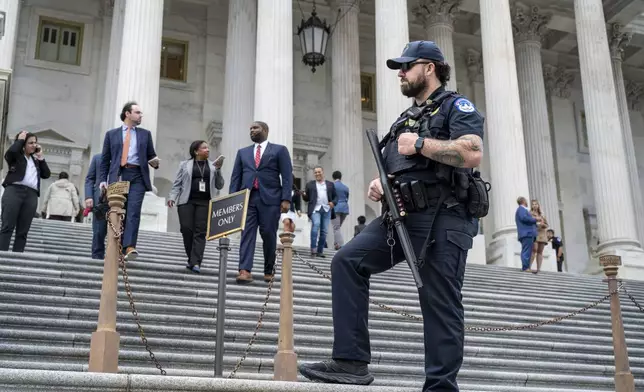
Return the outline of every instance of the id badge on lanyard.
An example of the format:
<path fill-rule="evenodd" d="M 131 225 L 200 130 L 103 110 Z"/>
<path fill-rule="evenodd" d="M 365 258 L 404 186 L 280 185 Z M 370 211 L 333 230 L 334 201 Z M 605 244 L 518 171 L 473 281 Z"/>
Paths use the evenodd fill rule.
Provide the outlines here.
<path fill-rule="evenodd" d="M 199 192 L 206 192 L 206 185 L 203 179 L 201 179 L 198 186 L 199 188 Z"/>

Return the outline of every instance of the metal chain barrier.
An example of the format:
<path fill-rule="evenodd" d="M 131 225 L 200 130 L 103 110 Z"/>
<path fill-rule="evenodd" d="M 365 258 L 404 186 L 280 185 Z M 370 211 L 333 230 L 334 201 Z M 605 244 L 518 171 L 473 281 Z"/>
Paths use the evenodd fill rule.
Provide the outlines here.
<path fill-rule="evenodd" d="M 641 312 L 644 312 L 644 307 L 638 303 L 634 297 L 629 293 L 625 287 L 623 288 L 625 293 L 629 298 Z"/>
<path fill-rule="evenodd" d="M 492 332 L 535 329 L 542 326 L 556 323 L 574 317 L 600 305 L 623 288 L 623 284 L 621 282 L 619 287 L 615 290 L 606 295 L 600 299 L 589 304 L 564 316 L 560 316 L 550 319 L 528 324 L 497 327 L 483 327 L 465 326 L 465 330 L 477 332 Z M 369 298 L 370 303 L 384 310 L 407 318 L 416 321 L 422 322 L 424 318 L 402 311 L 398 310 Z M 303 258 L 294 249 L 293 253 L 298 259 L 319 275 L 331 281 L 331 276 L 320 269 L 309 261 Z M 640 310 L 644 311 L 640 305 L 636 303 Z M 634 302 L 634 298 L 628 294 L 631 298 Z"/>
<path fill-rule="evenodd" d="M 279 249 L 276 252 L 276 258 L 275 263 L 273 267 L 272 276 L 269 282 L 264 302 L 262 306 L 256 326 L 254 331 L 242 355 L 237 362 L 230 375 L 226 378 L 231 379 L 235 377 L 237 372 L 241 367 L 257 338 L 257 336 L 263 324 L 263 320 L 272 291 L 279 259 L 278 255 L 281 253 Z"/>
<path fill-rule="evenodd" d="M 125 214 L 110 210 L 106 215 L 107 224 L 109 226 L 118 242 L 119 266 L 121 267 L 125 288 L 129 301 L 130 308 L 139 332 L 141 340 L 155 365 L 162 375 L 166 375 L 166 372 L 156 358 L 150 347 L 140 322 L 140 318 L 134 302 L 128 273 L 123 253 L 121 238 L 123 234 L 123 222 Z M 119 228 L 117 229 L 112 223 L 109 218 L 112 213 L 119 215 Z"/>

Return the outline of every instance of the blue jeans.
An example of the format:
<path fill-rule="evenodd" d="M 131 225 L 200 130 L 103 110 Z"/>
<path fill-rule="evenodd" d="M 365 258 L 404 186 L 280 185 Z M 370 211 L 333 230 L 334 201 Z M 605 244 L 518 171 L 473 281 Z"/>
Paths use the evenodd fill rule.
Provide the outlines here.
<path fill-rule="evenodd" d="M 323 252 L 329 225 L 330 221 L 331 211 L 332 210 L 326 211 L 321 207 L 320 210 L 316 211 L 311 214 L 312 225 L 311 230 L 311 250 L 316 249 L 317 254 L 322 254 Z M 317 240 L 317 246 L 315 245 Z M 319 235 L 319 241 L 318 238 L 318 233 Z"/>

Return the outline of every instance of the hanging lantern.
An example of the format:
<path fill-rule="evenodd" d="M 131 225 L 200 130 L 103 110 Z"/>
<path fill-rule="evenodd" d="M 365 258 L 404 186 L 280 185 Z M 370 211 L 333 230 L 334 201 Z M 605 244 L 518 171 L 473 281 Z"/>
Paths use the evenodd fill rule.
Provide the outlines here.
<path fill-rule="evenodd" d="M 315 72 L 317 66 L 321 66 L 325 61 L 325 55 L 329 36 L 331 31 L 329 26 L 317 16 L 314 3 L 311 17 L 307 20 L 302 22 L 298 29 L 298 35 L 300 39 L 302 54 L 302 62 L 308 66 L 312 66 L 312 72 Z"/>

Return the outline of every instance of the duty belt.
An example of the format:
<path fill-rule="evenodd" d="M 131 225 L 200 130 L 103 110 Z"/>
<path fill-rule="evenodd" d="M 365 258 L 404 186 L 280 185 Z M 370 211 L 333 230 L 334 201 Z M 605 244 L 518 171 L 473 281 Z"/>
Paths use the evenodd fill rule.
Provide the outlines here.
<path fill-rule="evenodd" d="M 423 266 L 427 250 L 433 243 L 432 234 L 432 230 L 436 217 L 440 212 L 444 204 L 446 204 L 446 208 L 450 208 L 458 204 L 453 194 L 451 186 L 443 183 L 428 183 L 420 181 L 400 182 L 396 181 L 394 185 L 398 188 L 405 206 L 405 210 L 409 212 L 422 211 L 427 209 L 431 206 L 436 206 L 435 211 L 432 215 L 429 229 L 425 240 L 418 256 L 417 262 L 419 269 Z"/>

